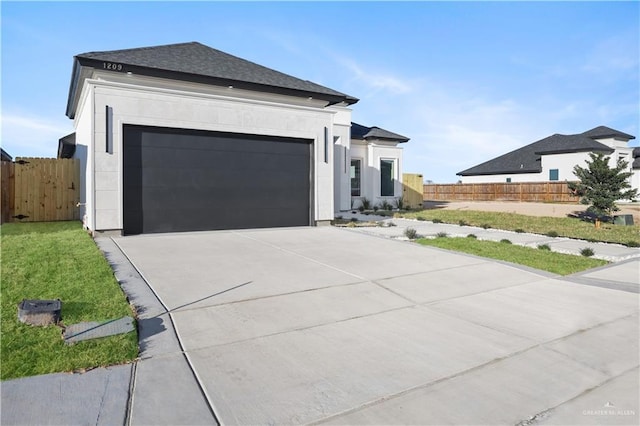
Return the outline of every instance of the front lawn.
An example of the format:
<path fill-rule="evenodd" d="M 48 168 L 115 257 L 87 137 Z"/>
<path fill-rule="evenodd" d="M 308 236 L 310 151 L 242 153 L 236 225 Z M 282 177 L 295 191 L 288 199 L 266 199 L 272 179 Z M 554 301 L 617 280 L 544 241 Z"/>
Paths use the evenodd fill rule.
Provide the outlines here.
<path fill-rule="evenodd" d="M 568 275 L 607 264 L 608 261 L 580 256 L 565 254 L 510 244 L 505 242 L 483 241 L 470 238 L 456 237 L 458 238 L 441 237 L 433 239 L 420 238 L 416 241 L 421 244 L 475 255 L 523 265 L 561 275 Z"/>
<path fill-rule="evenodd" d="M 577 218 L 537 217 L 511 213 L 475 211 L 471 210 L 425 210 L 417 212 L 402 213 L 401 217 L 412 218 L 419 218 L 430 221 L 442 221 L 443 223 L 456 224 L 464 223 L 475 227 L 489 227 L 504 230 L 541 234 L 545 235 L 554 232 L 559 236 L 590 241 L 597 241 L 622 244 L 635 247 L 640 246 L 640 225 L 627 226 L 603 223 L 601 229 L 596 229 L 593 223 L 587 222 Z"/>
<path fill-rule="evenodd" d="M 21 323 L 17 318 L 17 308 L 22 299 L 60 299 L 62 303 L 62 321 L 65 326 L 86 321 L 104 321 L 134 314 L 115 278 L 109 265 L 89 235 L 83 231 L 79 222 L 56 222 L 52 223 L 14 223 L 4 224 L 0 227 L 2 248 L 1 267 L 1 380 L 41 374 L 88 369 L 94 367 L 125 363 L 135 359 L 138 353 L 137 332 L 80 342 L 73 345 L 64 345 L 61 328 L 53 325 L 45 327 L 33 326 Z"/>

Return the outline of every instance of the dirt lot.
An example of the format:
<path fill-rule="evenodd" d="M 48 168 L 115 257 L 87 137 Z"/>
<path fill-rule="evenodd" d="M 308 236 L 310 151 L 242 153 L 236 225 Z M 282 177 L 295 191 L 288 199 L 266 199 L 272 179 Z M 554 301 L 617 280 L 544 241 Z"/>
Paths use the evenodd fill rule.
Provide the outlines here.
<path fill-rule="evenodd" d="M 450 202 L 446 201 L 425 201 L 424 205 L 426 209 L 468 210 L 490 211 L 514 213 L 536 216 L 565 217 L 570 214 L 585 211 L 588 206 L 580 204 L 561 204 L 545 203 L 523 202 L 488 202 L 454 201 Z M 634 203 L 632 204 L 619 204 L 620 211 L 616 214 L 632 214 L 634 218 L 634 224 L 640 224 L 640 204 Z"/>

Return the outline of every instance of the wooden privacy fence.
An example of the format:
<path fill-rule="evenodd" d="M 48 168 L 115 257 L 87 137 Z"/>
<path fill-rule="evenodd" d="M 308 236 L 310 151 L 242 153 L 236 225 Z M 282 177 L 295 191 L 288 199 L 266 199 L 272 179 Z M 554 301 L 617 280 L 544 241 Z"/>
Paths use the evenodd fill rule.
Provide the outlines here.
<path fill-rule="evenodd" d="M 79 210 L 77 206 L 79 200 L 80 168 L 78 159 L 30 158 L 16 158 L 15 162 L 2 161 L 2 223 L 16 221 L 29 222 L 79 220 Z"/>
<path fill-rule="evenodd" d="M 579 202 L 579 197 L 572 195 L 567 182 L 518 182 L 514 183 L 438 184 L 425 184 L 423 188 L 424 199 L 436 201 L 510 201 L 533 202 L 551 202 L 574 203 Z"/>

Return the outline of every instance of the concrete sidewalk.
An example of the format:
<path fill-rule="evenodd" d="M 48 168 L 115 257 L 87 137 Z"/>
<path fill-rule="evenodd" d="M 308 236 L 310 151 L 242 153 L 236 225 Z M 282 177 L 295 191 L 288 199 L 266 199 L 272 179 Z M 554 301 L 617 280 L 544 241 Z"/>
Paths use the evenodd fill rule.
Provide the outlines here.
<path fill-rule="evenodd" d="M 559 237 L 554 238 L 543 235 L 526 233 L 519 233 L 495 229 L 439 223 L 409 219 L 403 219 L 372 215 L 366 215 L 359 213 L 341 212 L 335 215 L 347 220 L 354 218 L 361 222 L 379 222 L 385 225 L 384 227 L 356 227 L 348 229 L 373 235 L 396 239 L 405 239 L 404 234 L 405 229 L 412 228 L 416 230 L 420 236 L 435 237 L 438 233 L 443 232 L 452 237 L 465 237 L 470 234 L 474 234 L 481 240 L 499 241 L 503 239 L 508 239 L 514 244 L 535 248 L 542 244 L 546 244 L 555 252 L 579 255 L 581 249 L 589 247 L 595 252 L 593 257 L 613 262 L 619 262 L 631 259 L 640 259 L 640 248 L 634 248 L 617 244 L 595 243 L 581 240 Z M 389 222 L 397 225 L 389 227 Z"/>
<path fill-rule="evenodd" d="M 135 365 L 97 369 L 87 373 L 39 376 L 2 383 L 2 424 L 216 424 L 312 423 L 351 424 L 535 424 L 629 424 L 638 423 L 638 294 L 584 285 L 605 282 L 637 287 L 637 259 L 621 262 L 568 279 L 479 258 L 366 235 L 368 229 L 387 231 L 395 228 L 365 228 L 354 231 L 331 228 L 286 229 L 208 232 L 98 239 L 121 284 L 138 311 L 141 355 Z"/>

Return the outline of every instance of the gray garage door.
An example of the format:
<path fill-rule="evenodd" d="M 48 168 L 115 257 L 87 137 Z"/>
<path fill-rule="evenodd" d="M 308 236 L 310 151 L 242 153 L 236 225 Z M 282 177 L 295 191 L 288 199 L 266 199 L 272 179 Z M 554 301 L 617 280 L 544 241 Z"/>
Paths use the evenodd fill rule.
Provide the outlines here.
<path fill-rule="evenodd" d="M 303 226 L 311 224 L 311 140 L 298 139 L 125 125 L 123 130 L 124 190 L 124 234 L 294 226 Z"/>

